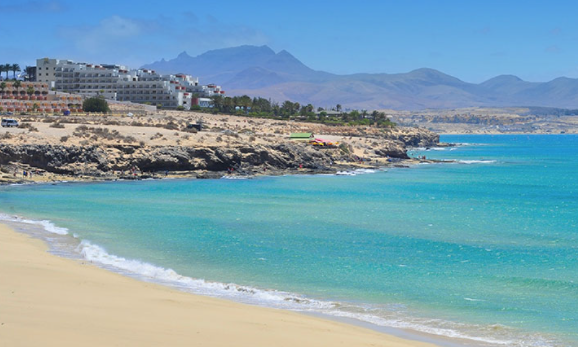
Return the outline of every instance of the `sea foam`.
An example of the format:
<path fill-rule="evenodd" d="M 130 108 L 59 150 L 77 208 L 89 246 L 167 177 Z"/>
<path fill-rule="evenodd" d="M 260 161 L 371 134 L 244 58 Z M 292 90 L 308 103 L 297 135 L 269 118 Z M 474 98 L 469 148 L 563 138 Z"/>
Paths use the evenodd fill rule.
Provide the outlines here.
<path fill-rule="evenodd" d="M 67 228 L 59 227 L 55 225 L 49 220 L 31 220 L 22 218 L 18 216 L 12 216 L 4 214 L 0 214 L 0 221 L 4 221 L 11 222 L 28 224 L 41 226 L 44 230 L 50 233 L 61 235 L 66 235 L 70 232 Z"/>
<path fill-rule="evenodd" d="M 181 275 L 172 269 L 158 266 L 141 260 L 129 259 L 108 253 L 105 248 L 82 239 L 74 249 L 72 257 L 77 256 L 105 269 L 138 279 L 170 286 L 190 293 L 227 299 L 245 303 L 294 311 L 319 313 L 329 316 L 347 318 L 384 327 L 400 329 L 407 329 L 440 336 L 470 340 L 486 345 L 505 345 L 517 347 L 543 347 L 558 346 L 558 343 L 538 334 L 528 336 L 508 327 L 499 326 L 498 328 L 478 325 L 465 324 L 441 320 L 415 317 L 405 311 L 403 305 L 373 305 L 312 299 L 298 294 L 274 290 L 267 290 L 230 283 L 213 282 Z M 40 226 L 45 232 L 77 238 L 76 234 L 70 235 L 68 229 L 57 226 L 49 220 L 32 220 L 0 213 L 0 221 L 5 221 Z M 66 251 L 57 253 L 66 256 Z"/>
<path fill-rule="evenodd" d="M 496 163 L 496 160 L 457 160 L 457 163 L 464 164 L 491 164 Z"/>
<path fill-rule="evenodd" d="M 377 308 L 371 305 L 360 305 L 341 302 L 318 300 L 287 292 L 272 290 L 266 290 L 229 283 L 213 282 L 181 275 L 172 269 L 160 267 L 140 260 L 128 259 L 108 253 L 104 248 L 83 239 L 76 249 L 85 259 L 110 270 L 142 280 L 163 284 L 196 294 L 233 300 L 240 302 L 262 306 L 305 312 L 314 312 L 336 317 L 348 318 L 380 326 L 401 329 L 408 329 L 434 335 L 463 339 L 495 345 L 521 346 L 555 346 L 540 336 L 532 336 L 532 340 L 537 341 L 536 345 L 528 345 L 526 339 L 517 338 L 515 330 L 505 327 L 499 328 L 501 336 L 495 337 L 482 333 L 487 327 L 475 325 L 469 325 L 441 320 L 412 317 L 399 308 L 389 309 Z M 490 329 L 495 333 L 496 329 Z"/>

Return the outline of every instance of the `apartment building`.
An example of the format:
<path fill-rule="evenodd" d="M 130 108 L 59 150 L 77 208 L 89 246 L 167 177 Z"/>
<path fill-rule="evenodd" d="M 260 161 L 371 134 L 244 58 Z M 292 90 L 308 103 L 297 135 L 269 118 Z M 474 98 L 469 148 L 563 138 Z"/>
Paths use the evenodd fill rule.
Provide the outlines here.
<path fill-rule="evenodd" d="M 55 90 L 81 94 L 87 96 L 101 95 L 110 100 L 127 101 L 156 105 L 166 108 L 176 108 L 181 106 L 189 110 L 193 105 L 206 106 L 206 102 L 199 101 L 217 95 L 225 94 L 218 85 L 200 85 L 198 79 L 186 74 L 166 75 L 161 75 L 152 70 L 140 69 L 129 70 L 126 66 L 118 65 L 79 63 L 69 60 L 43 58 L 37 60 L 37 81 L 45 83 Z"/>
<path fill-rule="evenodd" d="M 13 82 L 6 82 L 5 86 L 0 92 L 0 109 L 4 112 L 32 112 L 50 114 L 58 114 L 62 112 L 72 112 L 77 113 L 82 112 L 82 105 L 83 101 L 81 96 L 49 91 L 48 84 L 41 82 L 21 82 L 20 87 L 15 87 Z"/>

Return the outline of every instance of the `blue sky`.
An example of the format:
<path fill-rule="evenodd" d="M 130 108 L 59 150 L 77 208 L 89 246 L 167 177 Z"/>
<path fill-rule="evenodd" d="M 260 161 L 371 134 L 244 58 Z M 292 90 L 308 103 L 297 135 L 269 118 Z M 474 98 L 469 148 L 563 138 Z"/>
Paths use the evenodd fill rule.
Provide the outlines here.
<path fill-rule="evenodd" d="M 194 57 L 208 50 L 243 45 L 267 45 L 276 51 L 285 49 L 311 68 L 342 74 L 363 72 L 398 73 L 425 67 L 436 69 L 468 82 L 478 83 L 500 74 L 513 74 L 529 81 L 547 81 L 560 76 L 578 78 L 578 1 L 493 1 L 359 0 L 353 1 L 305 0 L 284 1 L 220 0 L 212 2 L 192 0 L 139 1 L 27 0 L 0 0 L 0 62 L 34 66 L 36 58 L 47 57 L 99 63 L 118 63 L 134 67 L 164 58 L 171 59 L 184 50 Z"/>

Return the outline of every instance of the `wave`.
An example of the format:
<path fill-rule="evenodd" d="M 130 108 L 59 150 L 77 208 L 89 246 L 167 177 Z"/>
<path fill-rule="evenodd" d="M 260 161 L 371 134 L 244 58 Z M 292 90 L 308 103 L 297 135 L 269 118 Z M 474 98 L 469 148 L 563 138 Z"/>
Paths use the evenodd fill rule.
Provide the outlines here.
<path fill-rule="evenodd" d="M 335 174 L 337 175 L 350 176 L 355 176 L 365 174 L 371 174 L 375 173 L 379 171 L 386 171 L 386 170 L 366 169 L 354 169 L 356 170 L 344 171 L 339 171 Z"/>
<path fill-rule="evenodd" d="M 68 235 L 70 231 L 66 228 L 55 226 L 50 220 L 34 220 L 24 219 L 18 216 L 12 216 L 4 214 L 0 214 L 0 221 L 5 221 L 10 222 L 21 223 L 40 226 L 46 231 L 50 233 L 61 235 Z"/>
<path fill-rule="evenodd" d="M 451 147 L 417 147 L 415 148 L 411 148 L 410 151 L 449 151 Z"/>
<path fill-rule="evenodd" d="M 235 176 L 225 175 L 221 177 L 221 179 L 238 180 L 245 180 L 251 178 L 247 176 Z"/>
<path fill-rule="evenodd" d="M 92 243 L 88 240 L 81 240 L 73 249 L 57 253 L 65 256 L 70 252 L 72 258 L 80 257 L 102 268 L 141 280 L 162 284 L 195 294 L 221 298 L 249 304 L 295 311 L 317 313 L 340 318 L 348 318 L 382 327 L 411 330 L 444 337 L 465 339 L 488 345 L 504 345 L 518 347 L 552 347 L 562 345 L 553 339 L 540 334 L 523 333 L 515 329 L 499 325 L 481 325 L 460 323 L 438 319 L 425 318 L 414 315 L 402 304 L 364 304 L 314 299 L 298 294 L 275 290 L 268 290 L 231 283 L 212 282 L 183 275 L 173 270 L 135 259 L 129 259 L 108 253 L 105 248 Z M 70 235 L 68 229 L 59 227 L 47 220 L 36 221 L 8 215 L 0 214 L 0 220 L 37 226 L 49 233 L 61 235 L 65 237 L 77 238 L 76 234 Z M 468 301 L 477 299 L 463 298 Z M 66 243 L 56 245 L 61 246 Z"/>
<path fill-rule="evenodd" d="M 517 332 L 513 329 L 502 326 L 491 328 L 479 325 L 470 325 L 434 319 L 411 317 L 401 311 L 399 307 L 393 308 L 380 308 L 375 305 L 357 305 L 344 302 L 338 302 L 313 299 L 297 294 L 274 290 L 266 290 L 229 283 L 212 282 L 182 275 L 171 269 L 161 267 L 145 262 L 109 254 L 105 249 L 88 241 L 83 240 L 76 249 L 86 260 L 99 264 L 106 268 L 141 279 L 171 286 L 191 293 L 233 300 L 255 305 L 306 312 L 315 312 L 335 317 L 350 318 L 379 326 L 401 329 L 407 329 L 444 337 L 457 338 L 498 345 L 519 346 L 534 346 L 525 339 L 515 338 Z M 537 343 L 536 346 L 551 346 L 543 341 L 547 340 L 539 335 L 532 335 L 527 338 Z M 485 330 L 499 331 L 502 336 L 494 337 L 481 334 Z"/>
<path fill-rule="evenodd" d="M 490 164 L 495 163 L 498 161 L 494 160 L 458 160 L 455 162 L 462 164 Z"/>

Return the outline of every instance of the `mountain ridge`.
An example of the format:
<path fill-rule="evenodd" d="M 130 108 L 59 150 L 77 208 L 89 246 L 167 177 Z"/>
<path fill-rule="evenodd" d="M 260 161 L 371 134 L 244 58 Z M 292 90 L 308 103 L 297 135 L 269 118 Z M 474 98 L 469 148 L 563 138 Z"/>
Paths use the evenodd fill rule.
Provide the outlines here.
<path fill-rule="evenodd" d="M 415 110 L 433 108 L 532 106 L 570 108 L 578 108 L 578 79 L 560 77 L 547 82 L 527 82 L 514 75 L 500 75 L 477 84 L 463 81 L 458 78 L 430 68 L 421 68 L 403 73 L 359 73 L 340 75 L 311 69 L 285 49 L 275 53 L 269 46 L 243 46 L 212 50 L 194 57 L 183 51 L 176 58 L 167 60 L 163 59 L 141 67 L 165 73 L 186 73 L 199 77 L 202 83 L 213 83 L 221 85 L 228 95 L 244 95 L 264 97 L 280 102 L 288 100 L 325 107 L 330 107 L 339 104 L 347 108 L 370 109 L 400 109 Z"/>

